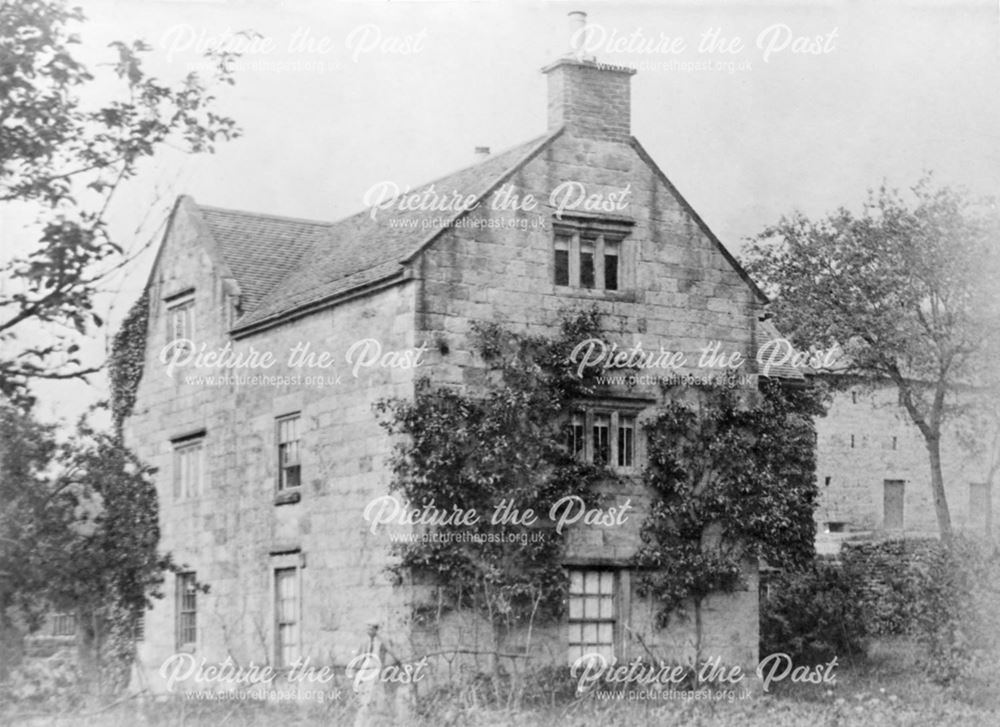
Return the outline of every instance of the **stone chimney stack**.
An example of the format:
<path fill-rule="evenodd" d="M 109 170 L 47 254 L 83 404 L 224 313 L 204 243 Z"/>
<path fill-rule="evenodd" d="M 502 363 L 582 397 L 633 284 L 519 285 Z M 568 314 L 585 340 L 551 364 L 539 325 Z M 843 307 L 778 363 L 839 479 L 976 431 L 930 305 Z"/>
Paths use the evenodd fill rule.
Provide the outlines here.
<path fill-rule="evenodd" d="M 566 54 L 541 70 L 548 76 L 548 125 L 550 131 L 564 126 L 570 135 L 615 141 L 628 141 L 630 137 L 630 81 L 635 69 L 598 64 L 593 54 L 593 42 L 603 37 L 604 33 L 587 32 L 586 13 L 576 11 L 569 13 L 570 44 Z"/>

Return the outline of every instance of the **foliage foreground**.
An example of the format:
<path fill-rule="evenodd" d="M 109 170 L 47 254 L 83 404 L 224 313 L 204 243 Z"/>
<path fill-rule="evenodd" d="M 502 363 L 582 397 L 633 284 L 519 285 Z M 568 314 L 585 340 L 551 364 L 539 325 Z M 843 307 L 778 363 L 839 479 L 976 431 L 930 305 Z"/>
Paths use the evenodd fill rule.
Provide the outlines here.
<path fill-rule="evenodd" d="M 839 727 L 897 725 L 957 726 L 997 724 L 1000 719 L 1000 702 L 995 675 L 984 673 L 945 687 L 935 683 L 921 666 L 921 651 L 907 640 L 888 640 L 875 643 L 866 659 L 839 666 L 836 685 L 786 684 L 768 694 L 755 693 L 750 698 L 716 702 L 669 700 L 655 702 L 623 699 L 599 699 L 592 697 L 514 713 L 482 707 L 457 708 L 453 702 L 399 724 L 489 727 L 524 725 L 571 725 L 583 727 L 610 727 L 618 725 L 697 726 L 790 726 Z M 269 704 L 241 702 L 202 702 L 173 697 L 165 702 L 132 698 L 100 710 L 71 714 L 36 713 L 16 716 L 0 712 L 3 724 L 114 727 L 137 724 L 170 727 L 182 725 L 232 725 L 250 727 L 277 725 L 352 725 L 356 710 L 350 699 L 321 705 Z"/>

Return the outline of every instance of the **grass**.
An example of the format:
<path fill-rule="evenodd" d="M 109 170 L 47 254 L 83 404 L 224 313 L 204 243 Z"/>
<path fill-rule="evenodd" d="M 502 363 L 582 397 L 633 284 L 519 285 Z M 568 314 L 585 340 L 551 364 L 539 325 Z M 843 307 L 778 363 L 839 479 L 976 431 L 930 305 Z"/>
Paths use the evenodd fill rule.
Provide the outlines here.
<path fill-rule="evenodd" d="M 763 727 L 850 727 L 915 726 L 938 727 L 1000 724 L 1000 697 L 996 676 L 988 674 L 945 687 L 934 683 L 914 648 L 904 642 L 875 643 L 864 661 L 836 667 L 837 683 L 819 685 L 782 683 L 773 687 L 768 695 L 758 692 L 749 698 L 714 702 L 680 700 L 604 699 L 586 698 L 556 707 L 510 712 L 481 708 L 457 709 L 444 705 L 431 716 L 413 717 L 396 724 L 484 727 L 546 726 L 601 727 L 652 725 L 659 727 L 712 727 L 716 726 Z M 270 727 L 274 725 L 312 727 L 354 724 L 354 708 L 349 700 L 307 705 L 231 702 L 197 702 L 174 697 L 169 700 L 140 702 L 132 698 L 103 710 L 79 714 L 37 713 L 18 717 L 0 710 L 0 723 L 30 726 L 161 727 Z"/>

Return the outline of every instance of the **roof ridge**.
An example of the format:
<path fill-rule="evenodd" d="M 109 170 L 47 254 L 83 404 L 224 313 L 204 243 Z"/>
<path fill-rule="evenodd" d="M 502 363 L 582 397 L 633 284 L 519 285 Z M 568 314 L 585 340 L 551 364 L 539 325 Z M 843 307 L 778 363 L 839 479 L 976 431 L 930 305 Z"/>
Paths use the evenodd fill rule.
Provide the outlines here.
<path fill-rule="evenodd" d="M 309 224 L 318 226 L 331 227 L 369 211 L 371 207 L 363 207 L 359 210 L 344 215 L 333 220 L 320 221 L 315 219 L 282 215 L 229 208 L 195 202 L 196 206 L 202 210 L 248 216 Z M 481 165 L 488 163 L 498 157 L 538 141 L 539 143 L 553 135 L 552 131 L 518 144 L 512 145 L 483 159 L 441 175 L 434 179 L 409 188 L 392 199 L 411 193 L 452 177 Z"/>
<path fill-rule="evenodd" d="M 264 218 L 268 218 L 282 221 L 308 224 L 318 226 L 328 227 L 336 224 L 341 220 L 327 221 L 322 221 L 314 219 L 273 214 L 264 212 L 255 212 L 230 208 L 226 208 L 195 202 L 196 206 L 201 210 L 241 215 L 249 217 Z"/>

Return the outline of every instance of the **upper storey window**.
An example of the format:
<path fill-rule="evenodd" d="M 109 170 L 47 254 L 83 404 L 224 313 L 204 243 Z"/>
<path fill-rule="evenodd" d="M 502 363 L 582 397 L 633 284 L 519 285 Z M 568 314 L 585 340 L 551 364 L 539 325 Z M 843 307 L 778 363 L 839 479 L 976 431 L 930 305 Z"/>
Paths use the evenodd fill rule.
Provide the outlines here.
<path fill-rule="evenodd" d="M 607 291 L 618 291 L 626 288 L 624 277 L 623 255 L 628 229 L 624 223 L 596 221 L 564 222 L 554 224 L 553 255 L 553 282 L 557 286 L 586 290 Z"/>
<path fill-rule="evenodd" d="M 182 340 L 194 341 L 194 291 L 174 297 L 167 302 L 167 344 Z"/>

